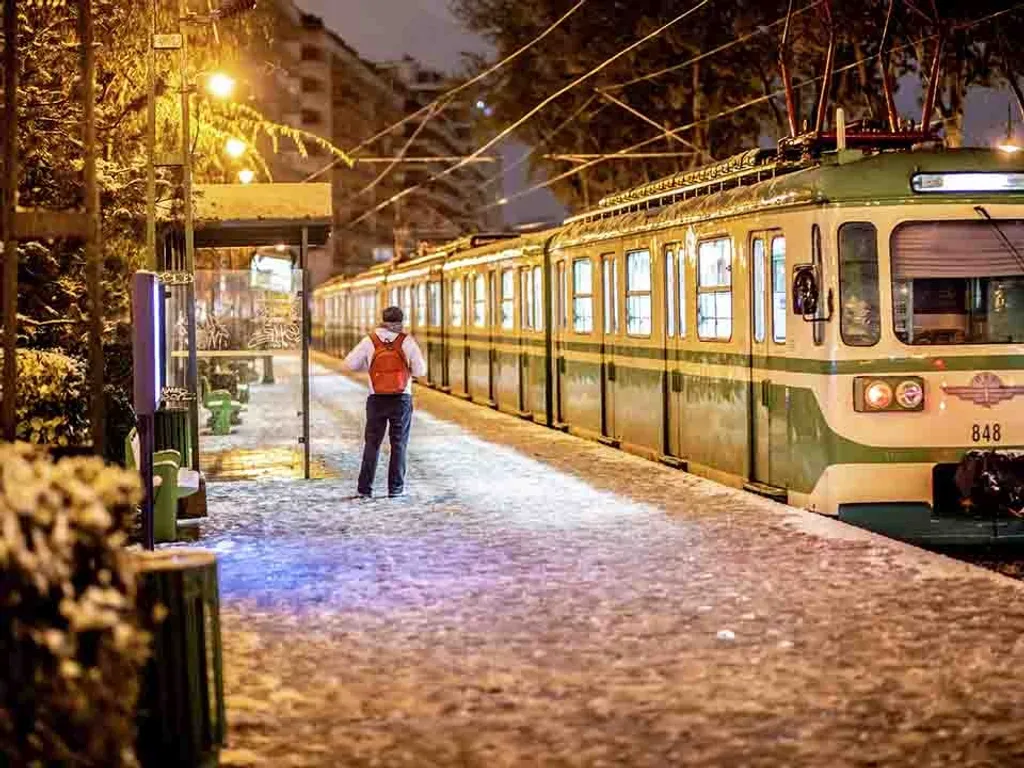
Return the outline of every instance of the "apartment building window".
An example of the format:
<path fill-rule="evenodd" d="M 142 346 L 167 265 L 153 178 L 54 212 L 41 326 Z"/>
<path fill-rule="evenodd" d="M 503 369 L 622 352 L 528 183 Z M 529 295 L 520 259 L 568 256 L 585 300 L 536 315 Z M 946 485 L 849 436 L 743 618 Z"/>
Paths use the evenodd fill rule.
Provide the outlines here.
<path fill-rule="evenodd" d="M 514 327 L 514 271 L 510 269 L 502 271 L 501 278 L 501 325 L 503 329 L 510 329 Z"/>
<path fill-rule="evenodd" d="M 593 304 L 592 265 L 589 258 L 573 260 L 573 330 L 578 333 L 591 333 L 593 329 Z"/>
<path fill-rule="evenodd" d="M 324 87 L 322 81 L 316 78 L 304 77 L 301 80 L 301 91 L 304 93 L 319 93 L 323 91 Z"/>

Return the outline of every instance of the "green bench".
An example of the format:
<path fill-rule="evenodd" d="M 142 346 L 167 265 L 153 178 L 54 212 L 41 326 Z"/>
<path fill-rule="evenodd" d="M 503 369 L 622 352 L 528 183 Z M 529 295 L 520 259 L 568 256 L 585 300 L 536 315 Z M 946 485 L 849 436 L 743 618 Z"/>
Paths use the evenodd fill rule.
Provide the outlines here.
<path fill-rule="evenodd" d="M 200 378 L 201 395 L 201 402 L 211 415 L 207 423 L 214 435 L 226 435 L 230 433 L 232 424 L 241 424 L 240 413 L 243 409 L 243 404 L 233 399 L 227 390 L 211 390 L 208 378 L 204 376 Z"/>
<path fill-rule="evenodd" d="M 154 489 L 154 537 L 157 542 L 168 542 L 177 540 L 177 522 L 178 500 L 196 493 L 200 486 L 200 472 L 182 466 L 181 455 L 177 450 L 167 449 L 153 452 Z M 129 470 L 141 470 L 139 440 L 137 430 L 133 428 L 126 438 L 125 447 L 126 465 Z"/>

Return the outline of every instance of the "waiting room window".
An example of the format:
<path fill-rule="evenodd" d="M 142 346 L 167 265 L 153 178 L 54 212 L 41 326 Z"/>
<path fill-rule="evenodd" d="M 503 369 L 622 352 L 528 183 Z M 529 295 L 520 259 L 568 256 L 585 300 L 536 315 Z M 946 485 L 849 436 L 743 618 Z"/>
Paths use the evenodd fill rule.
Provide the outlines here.
<path fill-rule="evenodd" d="M 451 281 L 451 323 L 453 327 L 461 327 L 463 323 L 463 282 L 462 278 L 456 278 Z"/>
<path fill-rule="evenodd" d="M 593 302 L 592 265 L 589 258 L 573 260 L 573 330 L 578 333 L 591 333 L 593 329 Z"/>
<path fill-rule="evenodd" d="M 514 290 L 515 282 L 513 269 L 507 269 L 501 272 L 501 327 L 504 329 L 510 329 L 514 328 Z"/>
<path fill-rule="evenodd" d="M 485 278 L 483 274 L 477 274 L 474 278 L 473 301 L 473 323 L 475 327 L 484 327 L 486 323 L 486 289 Z"/>
<path fill-rule="evenodd" d="M 727 238 L 719 238 L 714 240 L 705 241 L 698 244 L 697 327 L 698 337 L 702 340 L 727 340 L 731 338 L 732 328 L 731 241 Z"/>
<path fill-rule="evenodd" d="M 628 335 L 650 336 L 652 325 L 651 300 L 651 259 L 649 250 L 631 252 L 627 254 L 626 275 L 626 329 Z"/>

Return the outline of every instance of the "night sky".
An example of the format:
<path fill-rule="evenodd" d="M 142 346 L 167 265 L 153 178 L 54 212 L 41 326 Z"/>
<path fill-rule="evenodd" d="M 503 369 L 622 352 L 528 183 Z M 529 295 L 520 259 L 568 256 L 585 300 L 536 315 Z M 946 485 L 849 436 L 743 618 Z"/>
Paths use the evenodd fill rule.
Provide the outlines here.
<path fill-rule="evenodd" d="M 433 67 L 455 73 L 461 72 L 461 52 L 490 53 L 490 48 L 485 41 L 464 29 L 448 10 L 448 0 L 298 0 L 301 6 L 320 17 L 365 58 L 374 61 L 399 58 L 408 54 Z M 1005 135 L 1007 105 L 1011 97 L 1008 90 L 978 89 L 969 94 L 965 141 L 969 145 L 990 145 L 1000 136 Z M 510 204 L 506 212 L 509 223 L 515 223 L 562 216 L 565 211 L 545 189 Z M 911 78 L 902 84 L 897 96 L 897 103 L 902 114 L 920 119 L 919 90 Z M 524 166 L 508 175 L 505 181 L 505 195 L 512 194 L 528 185 Z M 505 149 L 505 164 L 509 164 L 526 149 L 517 143 Z M 1016 111 L 1014 117 L 1018 137 L 1024 136 Z"/>

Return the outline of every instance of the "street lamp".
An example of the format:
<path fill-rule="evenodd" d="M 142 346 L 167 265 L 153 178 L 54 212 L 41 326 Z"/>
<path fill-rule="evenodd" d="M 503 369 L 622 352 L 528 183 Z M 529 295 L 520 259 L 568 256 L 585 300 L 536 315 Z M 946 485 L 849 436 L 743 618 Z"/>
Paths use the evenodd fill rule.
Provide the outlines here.
<path fill-rule="evenodd" d="M 250 169 L 244 169 L 238 172 L 238 178 L 241 184 L 248 184 L 254 181 L 255 175 L 254 171 Z"/>
<path fill-rule="evenodd" d="M 209 93 L 216 98 L 221 99 L 227 99 L 231 97 L 235 89 L 236 81 L 231 76 L 221 72 L 210 74 L 206 82 L 206 88 Z"/>
<path fill-rule="evenodd" d="M 245 154 L 247 147 L 246 143 L 240 139 L 234 137 L 230 137 L 225 144 L 225 152 L 231 157 L 236 159 L 241 157 Z"/>

